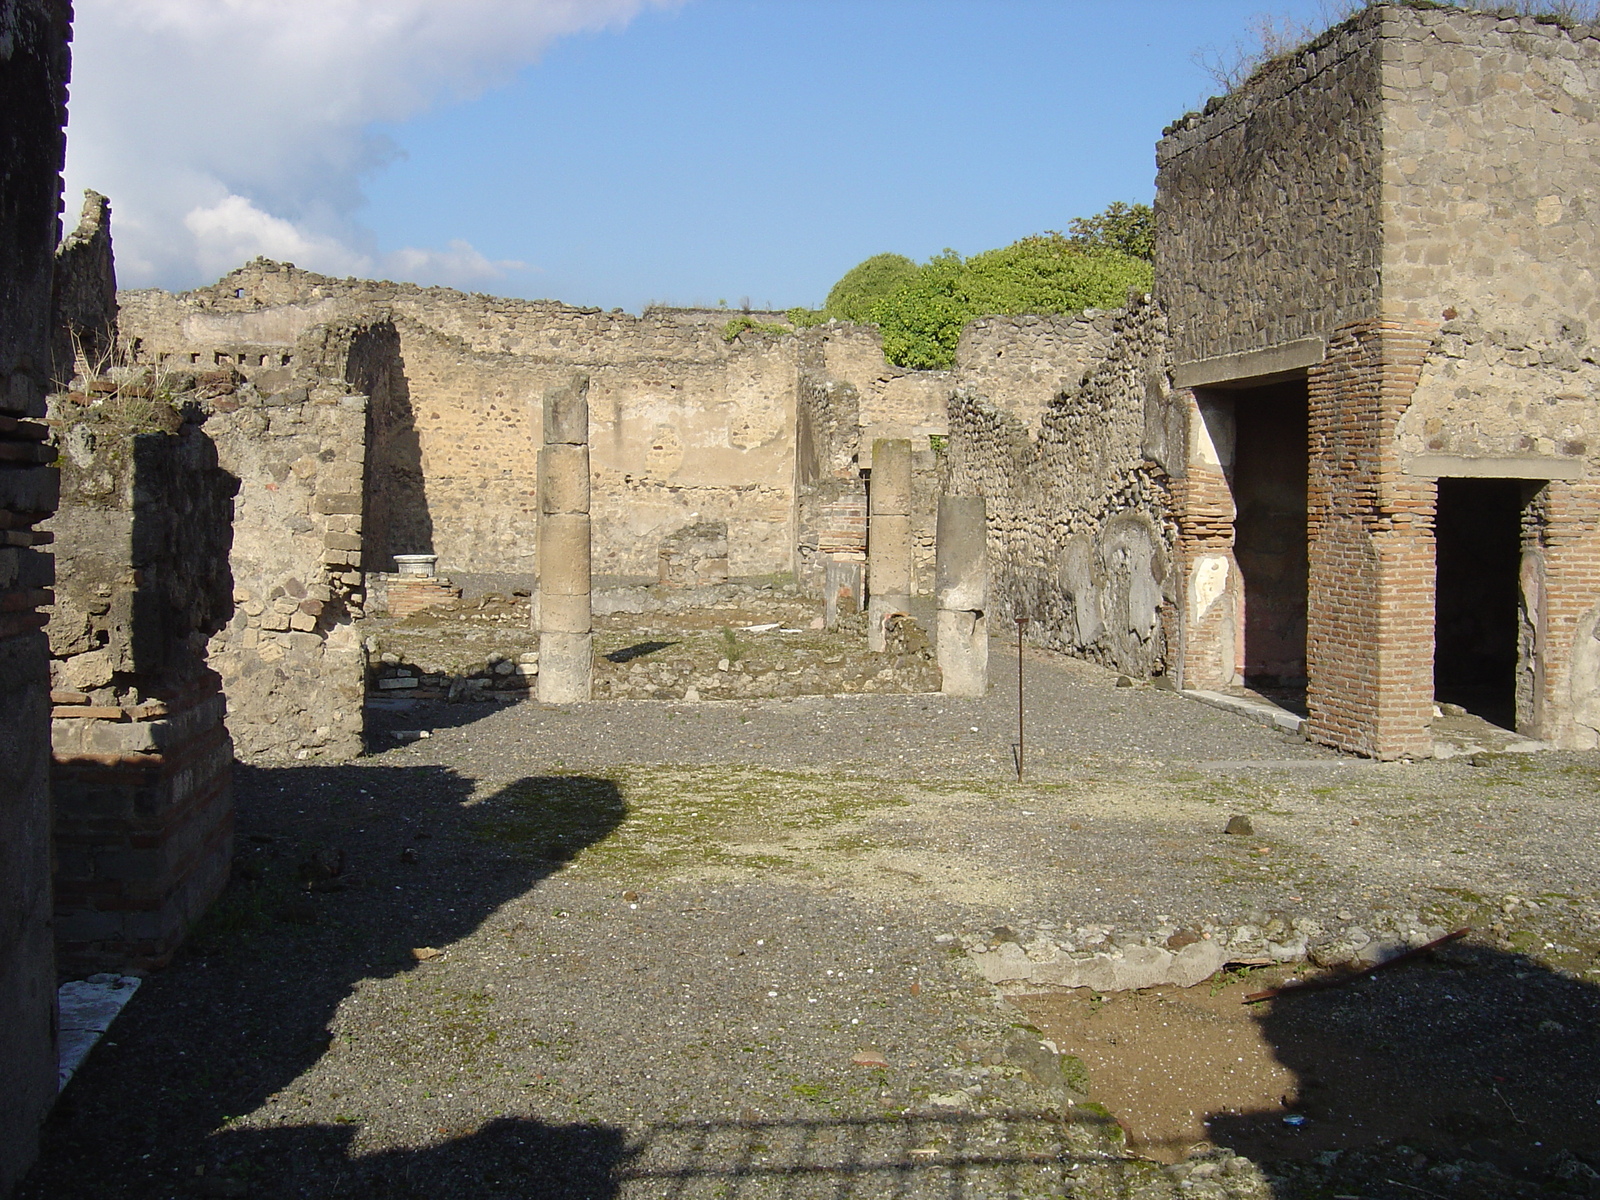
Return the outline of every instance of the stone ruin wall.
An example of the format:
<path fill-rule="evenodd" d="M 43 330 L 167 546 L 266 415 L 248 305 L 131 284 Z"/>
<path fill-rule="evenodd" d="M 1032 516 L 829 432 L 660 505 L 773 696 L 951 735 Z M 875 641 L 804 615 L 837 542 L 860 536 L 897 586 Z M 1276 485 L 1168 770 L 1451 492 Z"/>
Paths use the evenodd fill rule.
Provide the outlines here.
<path fill-rule="evenodd" d="M 952 369 L 909 371 L 884 360 L 880 333 L 870 326 L 831 324 L 800 333 L 800 407 L 797 438 L 797 574 L 803 587 L 814 593 L 821 586 L 819 547 L 866 546 L 866 499 L 873 441 L 884 437 L 910 439 L 913 449 L 912 483 L 914 586 L 919 596 L 933 593 L 937 499 L 949 485 L 950 395 L 964 388 L 1036 434 L 1050 399 L 1075 386 L 1111 345 L 1115 314 L 1091 312 L 1083 317 L 1027 314 L 981 318 L 965 328 Z"/>
<path fill-rule="evenodd" d="M 1385 23 L 1383 74 L 1385 116 L 1383 308 L 1387 317 L 1416 329 L 1428 342 L 1409 401 L 1392 430 L 1399 460 L 1449 472 L 1451 460 L 1537 460 L 1526 471 L 1568 474 L 1545 484 L 1524 518 L 1524 623 L 1542 630 L 1542 650 L 1522 655 L 1518 726 L 1570 747 L 1600 745 L 1600 428 L 1594 416 L 1600 396 L 1600 203 L 1595 192 L 1595 164 L 1600 158 L 1600 31 L 1488 15 L 1441 11 L 1396 14 Z"/>
<path fill-rule="evenodd" d="M 249 355 L 256 363 L 202 376 L 198 388 L 214 412 L 206 423 L 224 467 L 239 479 L 231 560 L 236 608 L 228 625 L 212 641 L 208 657 L 223 679 L 237 745 L 246 756 L 350 758 L 362 752 L 364 658 L 353 622 L 365 612 L 361 557 L 363 441 L 367 400 L 336 373 L 358 328 L 312 330 L 273 368 L 271 353 Z"/>
<path fill-rule="evenodd" d="M 991 630 L 1003 630 L 1015 616 L 1029 617 L 1029 639 L 1136 676 L 1163 675 L 1170 665 L 1175 629 L 1173 554 L 1176 536 L 1165 463 L 1169 438 L 1165 319 L 1148 297 L 1135 297 L 1127 309 L 1068 318 L 1006 318 L 976 323 L 964 337 L 958 371 L 975 351 L 983 364 L 994 358 L 1023 363 L 1041 325 L 1044 345 L 1080 347 L 1075 364 L 1041 354 L 1024 368 L 993 369 L 988 379 L 976 370 L 952 392 L 949 410 L 949 492 L 986 500 L 989 533 Z M 1013 381 L 1019 373 L 1029 381 L 1033 404 L 1019 403 Z M 984 392 L 986 383 L 1005 398 L 999 405 Z"/>
<path fill-rule="evenodd" d="M 795 573 L 802 589 L 815 596 L 823 590 L 823 560 L 830 556 L 854 559 L 867 551 L 867 514 L 873 442 L 881 438 L 904 438 L 912 442 L 912 489 L 913 589 L 918 596 L 932 594 L 937 500 L 945 478 L 942 444 L 948 428 L 944 405 L 954 376 L 950 371 L 909 370 L 886 362 L 878 329 L 869 326 L 831 323 L 798 333 L 800 381 L 796 444 L 796 506 Z"/>
<path fill-rule="evenodd" d="M 56 983 L 51 908 L 49 651 L 41 608 L 50 602 L 54 574 L 48 534 L 38 526 L 56 508 L 59 482 L 43 423 L 51 372 L 50 314 L 54 251 L 60 238 L 61 172 L 64 154 L 71 8 L 64 0 L 0 0 L 0 23 L 7 51 L 0 59 L 0 714 L 0 977 L 0 1195 L 8 1194 L 36 1155 L 40 1125 L 57 1093 Z"/>
<path fill-rule="evenodd" d="M 214 287 L 176 297 L 148 292 L 124 295 L 124 339 L 146 360 L 169 354 L 210 356 L 240 342 L 281 345 L 335 315 L 393 327 L 385 352 L 361 346 L 347 374 L 374 395 L 368 480 L 373 542 L 364 562 L 368 570 L 392 570 L 394 553 L 436 553 L 441 571 L 534 574 L 537 568 L 533 454 L 541 436 L 540 396 L 578 368 L 591 375 L 596 573 L 631 576 L 655 575 L 660 542 L 683 526 L 722 519 L 730 525 L 732 573 L 752 576 L 790 569 L 792 558 L 795 342 L 747 333 L 730 344 L 722 338 L 723 318 L 653 309 L 643 317 L 407 285 L 334 280 L 259 261 L 231 274 Z"/>
<path fill-rule="evenodd" d="M 200 407 L 222 467 L 239 480 L 230 563 L 236 609 L 209 645 L 209 661 L 222 677 L 234 739 L 241 755 L 280 758 L 349 758 L 362 752 L 364 657 L 353 623 L 365 612 L 365 579 L 362 569 L 363 480 L 367 431 L 367 396 L 347 377 L 347 366 L 386 341 L 382 322 L 350 321 L 315 303 L 288 312 L 268 310 L 253 321 L 220 319 L 202 309 L 185 311 L 162 292 L 122 293 L 118 326 L 131 373 Z"/>
<path fill-rule="evenodd" d="M 73 974 L 162 965 L 225 882 L 231 850 L 231 744 L 224 723 L 225 703 L 218 674 L 206 666 L 206 642 L 234 612 L 229 564 L 236 477 L 219 467 L 216 447 L 198 420 L 186 420 L 148 386 L 93 379 L 89 390 L 52 396 L 49 419 L 62 473 L 62 505 L 50 522 L 61 570 L 48 628 L 52 657 L 55 902 L 58 965 Z"/>
<path fill-rule="evenodd" d="M 824 557 L 865 551 L 865 512 L 874 440 L 907 437 L 913 445 L 914 588 L 919 595 L 932 592 L 937 497 L 947 484 L 948 397 L 964 388 L 1037 437 L 1051 398 L 1072 392 L 1124 333 L 1120 315 L 994 317 L 970 325 L 950 371 L 911 371 L 886 363 L 876 329 L 832 323 L 781 336 L 753 329 L 725 342 L 722 315 L 655 311 L 643 317 L 397 285 L 331 280 L 259 261 L 205 290 L 176 297 L 147 292 L 124 295 L 122 333 L 137 358 L 257 371 L 288 343 L 338 314 L 365 314 L 363 332 L 349 341 L 343 377 L 371 399 L 366 428 L 364 568 L 389 569 L 393 553 L 436 552 L 441 570 L 534 575 L 537 553 L 533 452 L 541 435 L 538 397 L 578 367 L 589 375 L 597 574 L 640 577 L 656 575 L 661 546 L 678 531 L 708 521 L 728 524 L 732 575 L 794 571 L 807 592 L 819 592 Z"/>
<path fill-rule="evenodd" d="M 1329 31 L 1243 89 L 1175 123 L 1157 145 L 1155 300 L 1167 314 L 1172 360 L 1178 364 L 1290 343 L 1376 316 L 1382 263 L 1381 216 L 1382 165 L 1379 12 L 1375 10 Z"/>
<path fill-rule="evenodd" d="M 1524 656 L 1519 672 L 1519 729 L 1569 745 L 1593 745 L 1600 713 L 1600 642 L 1595 642 L 1599 497 L 1592 479 L 1596 230 L 1592 209 L 1597 71 L 1596 32 L 1523 18 L 1379 5 L 1338 26 L 1239 91 L 1176 124 L 1158 147 L 1158 297 L 1170 314 L 1176 377 L 1248 378 L 1285 350 L 1307 377 L 1311 440 L 1308 536 L 1312 570 L 1307 648 L 1312 736 L 1380 757 L 1430 753 L 1435 565 L 1433 525 L 1440 476 L 1548 479 L 1524 516 Z M 1217 449 L 1196 406 L 1189 402 L 1190 458 L 1180 482 L 1180 565 L 1190 580 L 1186 678 L 1208 687 L 1229 677 L 1228 629 L 1239 620 L 1231 499 Z"/>

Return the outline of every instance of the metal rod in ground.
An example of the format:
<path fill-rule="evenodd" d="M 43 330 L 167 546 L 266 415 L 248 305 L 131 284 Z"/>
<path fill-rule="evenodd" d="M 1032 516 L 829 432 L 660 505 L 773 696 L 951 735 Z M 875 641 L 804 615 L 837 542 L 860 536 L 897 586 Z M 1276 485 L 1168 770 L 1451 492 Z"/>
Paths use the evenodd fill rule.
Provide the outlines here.
<path fill-rule="evenodd" d="M 1018 666 L 1017 675 L 1017 723 L 1018 735 L 1014 755 L 1017 778 L 1021 780 L 1024 769 L 1024 746 L 1023 671 L 1023 641 L 1024 629 L 1028 621 L 1027 617 L 1016 617 L 1017 629 Z"/>

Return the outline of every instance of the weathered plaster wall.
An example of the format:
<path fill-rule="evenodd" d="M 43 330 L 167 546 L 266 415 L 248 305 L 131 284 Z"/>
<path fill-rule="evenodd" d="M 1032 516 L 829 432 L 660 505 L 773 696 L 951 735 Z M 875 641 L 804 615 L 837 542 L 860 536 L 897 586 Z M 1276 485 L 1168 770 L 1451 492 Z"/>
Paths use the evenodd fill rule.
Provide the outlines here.
<path fill-rule="evenodd" d="M 1068 343 L 1103 347 L 1071 386 L 1039 380 L 1050 391 L 1030 411 L 1012 398 L 1003 410 L 973 384 L 960 385 L 950 399 L 950 494 L 983 497 L 987 503 L 991 572 L 990 613 L 997 628 L 1016 616 L 1029 617 L 1031 638 L 1136 675 L 1164 674 L 1171 660 L 1174 594 L 1171 560 L 1175 537 L 1166 467 L 1166 330 L 1160 311 L 1145 296 L 1127 310 L 1081 318 L 1087 327 Z"/>
<path fill-rule="evenodd" d="M 58 480 L 43 423 L 51 360 L 49 328 L 53 257 L 60 234 L 59 223 L 71 12 L 66 0 L 0 0 L 0 29 L 7 51 L 0 59 L 0 714 L 0 948 L 0 1196 L 7 1193 L 36 1155 L 39 1124 L 56 1094 L 55 979 L 51 906 L 48 776 L 50 757 L 48 647 L 39 608 L 50 600 L 54 564 L 48 552 L 35 549 L 49 539 L 36 526 L 56 508 Z"/>
<path fill-rule="evenodd" d="M 1382 10 L 1371 10 L 1319 36 L 1310 46 L 1236 93 L 1176 122 L 1157 145 L 1156 300 L 1168 314 L 1174 362 L 1199 360 L 1298 341 L 1376 315 L 1382 262 L 1381 215 L 1382 156 L 1380 94 Z"/>

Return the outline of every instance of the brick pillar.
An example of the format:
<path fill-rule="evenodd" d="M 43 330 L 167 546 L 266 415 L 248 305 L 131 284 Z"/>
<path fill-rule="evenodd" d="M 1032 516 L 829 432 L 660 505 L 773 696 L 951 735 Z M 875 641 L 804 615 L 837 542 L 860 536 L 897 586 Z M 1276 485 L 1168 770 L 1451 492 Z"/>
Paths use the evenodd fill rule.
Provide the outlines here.
<path fill-rule="evenodd" d="M 53 566 L 46 533 L 36 527 L 57 505 L 58 478 L 42 424 L 49 381 L 52 260 L 58 239 L 71 14 L 68 0 L 0 0 L 5 52 L 0 57 L 0 136 L 4 165 L 0 170 L 0 398 L 0 1196 L 8 1195 L 36 1155 L 39 1126 L 57 1093 L 56 980 L 52 943 L 49 769 L 49 653 L 40 607 L 52 603 Z"/>
<path fill-rule="evenodd" d="M 592 693 L 591 545 L 588 377 L 578 374 L 567 384 L 545 392 L 543 422 L 544 445 L 540 453 L 538 489 L 540 499 L 539 588 L 535 614 L 541 641 L 537 695 L 542 703 L 567 703 L 590 700 Z"/>
<path fill-rule="evenodd" d="M 1401 475 L 1394 431 L 1415 390 L 1432 331 L 1396 322 L 1372 322 L 1345 327 L 1332 336 L 1324 362 L 1310 369 L 1308 382 L 1310 442 L 1309 513 L 1310 564 L 1307 649 L 1309 736 L 1324 743 L 1382 759 L 1431 756 L 1435 565 L 1432 526 L 1437 485 L 1430 480 Z"/>
<path fill-rule="evenodd" d="M 824 618 L 826 629 L 837 629 L 840 614 L 852 615 L 862 610 L 867 543 L 867 498 L 864 484 L 857 478 L 846 483 L 847 491 L 822 507 L 817 547 L 823 563 Z"/>
<path fill-rule="evenodd" d="M 183 693 L 163 701 L 128 707 L 92 705 L 83 694 L 56 692 L 54 750 L 51 778 L 55 813 L 57 946 L 62 970 L 73 975 L 166 965 L 190 928 L 227 882 L 234 824 L 231 797 L 232 744 L 223 722 L 225 705 L 214 673 L 207 671 Z"/>
<path fill-rule="evenodd" d="M 50 415 L 59 443 L 79 448 L 62 456 L 63 503 L 51 522 L 62 570 L 50 632 L 53 662 L 52 791 L 56 850 L 55 908 L 58 955 L 64 970 L 75 974 L 163 965 L 226 881 L 231 854 L 231 750 L 219 675 L 204 662 L 206 641 L 229 623 L 233 608 L 229 551 L 237 480 L 218 466 L 215 446 L 200 426 L 185 423 L 176 434 L 144 433 L 67 397 L 56 396 Z"/>

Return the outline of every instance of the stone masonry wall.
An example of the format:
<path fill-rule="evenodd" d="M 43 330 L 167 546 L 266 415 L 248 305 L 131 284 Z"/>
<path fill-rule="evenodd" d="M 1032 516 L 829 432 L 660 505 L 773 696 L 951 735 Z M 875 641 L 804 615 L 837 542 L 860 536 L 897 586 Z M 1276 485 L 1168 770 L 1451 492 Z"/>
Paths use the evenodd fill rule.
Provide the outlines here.
<path fill-rule="evenodd" d="M 1104 356 L 1089 360 L 1082 376 L 1032 412 L 1000 409 L 972 384 L 959 387 L 950 401 L 949 494 L 983 497 L 988 505 L 991 615 L 995 629 L 1018 615 L 1030 618 L 1030 638 L 1138 676 L 1164 674 L 1171 662 L 1174 596 L 1170 561 L 1176 537 L 1164 456 L 1166 328 L 1150 298 L 1140 297 L 1126 311 L 1086 316 L 1082 343 L 1103 339 Z"/>
<path fill-rule="evenodd" d="M 1400 461 L 1425 476 L 1497 472 L 1550 481 L 1539 501 L 1538 535 L 1524 556 L 1523 605 L 1536 630 L 1522 662 L 1531 684 L 1521 718 L 1523 731 L 1574 748 L 1600 743 L 1600 685 L 1594 629 L 1600 610 L 1600 533 L 1591 517 L 1600 460 L 1600 206 L 1594 176 L 1600 157 L 1600 30 L 1484 14 L 1394 9 L 1384 19 L 1383 305 L 1388 320 L 1402 323 L 1430 342 L 1414 392 L 1396 430 Z"/>
<path fill-rule="evenodd" d="M 311 329 L 288 351 L 234 352 L 233 362 L 195 377 L 195 398 L 209 413 L 205 428 L 216 444 L 221 465 L 239 479 L 231 560 L 236 608 L 230 623 L 210 641 L 209 660 L 222 677 L 238 748 L 245 756 L 347 758 L 362 752 L 363 655 L 353 622 L 363 613 L 362 490 L 367 399 L 342 377 L 352 342 L 369 333 L 367 325 L 336 325 Z"/>
<path fill-rule="evenodd" d="M 1168 315 L 1173 362 L 1193 361 L 1296 341 L 1377 315 L 1381 257 L 1380 10 L 1369 10 L 1317 37 L 1304 51 L 1274 66 L 1238 91 L 1175 123 L 1157 145 L 1156 298 Z"/>
<path fill-rule="evenodd" d="M 48 777 L 50 757 L 48 648 L 40 608 L 50 601 L 54 562 L 46 549 L 50 536 L 38 527 L 57 505 L 58 479 L 42 422 L 50 373 L 50 302 L 54 251 L 59 240 L 71 7 L 65 0 L 0 0 L 0 32 L 7 51 L 0 59 L 0 714 L 0 948 L 0 1196 L 8 1193 L 36 1155 L 40 1123 L 57 1093 L 57 1064 Z"/>
<path fill-rule="evenodd" d="M 124 340 L 144 362 L 167 356 L 198 361 L 285 347 L 309 328 L 338 316 L 394 326 L 397 338 L 382 389 L 365 376 L 358 383 L 381 398 L 373 417 L 369 509 L 387 524 L 375 531 L 367 566 L 391 569 L 393 553 L 437 553 L 440 571 L 529 572 L 536 570 L 534 451 L 541 435 L 539 397 L 578 366 L 591 375 L 597 573 L 652 576 L 663 537 L 702 520 L 726 520 L 730 529 L 730 570 L 736 575 L 788 570 L 792 563 L 793 437 L 796 378 L 794 340 L 747 332 L 730 344 L 721 336 L 725 320 L 655 309 L 641 317 L 556 304 L 467 295 L 445 289 L 330 279 L 259 260 L 208 289 L 176 296 L 144 291 L 123 296 Z"/>
<path fill-rule="evenodd" d="M 965 329 L 951 370 L 910 371 L 885 362 L 879 332 L 871 327 L 829 323 L 800 333 L 800 408 L 797 431 L 796 568 L 802 587 L 814 594 L 821 585 L 819 545 L 836 549 L 853 546 L 852 531 L 860 531 L 860 549 L 865 551 L 865 475 L 871 472 L 871 445 L 879 437 L 908 438 L 913 446 L 912 522 L 915 591 L 925 596 L 933 590 L 937 501 L 947 482 L 948 464 L 941 450 L 950 431 L 947 403 L 952 392 L 964 388 L 1019 421 L 1034 435 L 1051 398 L 1078 384 L 1090 367 L 1106 355 L 1116 314 L 1091 312 L 1080 317 L 1028 314 L 980 318 Z"/>
<path fill-rule="evenodd" d="M 93 381 L 102 387 L 53 397 L 50 420 L 63 471 L 63 505 L 51 522 L 63 571 L 49 627 L 53 661 L 53 768 L 57 952 L 61 969 L 78 974 L 164 964 L 226 879 L 231 845 L 231 749 L 218 675 L 205 665 L 205 642 L 227 622 L 233 608 L 229 558 L 236 479 L 218 466 L 216 448 L 197 420 L 186 420 L 145 382 Z"/>

